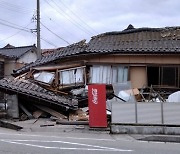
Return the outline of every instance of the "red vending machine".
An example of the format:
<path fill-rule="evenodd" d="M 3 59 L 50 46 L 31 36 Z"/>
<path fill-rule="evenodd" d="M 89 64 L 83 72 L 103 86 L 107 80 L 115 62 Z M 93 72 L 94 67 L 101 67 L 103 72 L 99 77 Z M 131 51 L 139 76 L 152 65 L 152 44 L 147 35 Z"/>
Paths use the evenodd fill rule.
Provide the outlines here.
<path fill-rule="evenodd" d="M 89 113 L 89 126 L 92 127 L 107 127 L 107 122 L 106 105 L 106 86 L 103 84 L 98 84 L 94 85 L 89 85 L 88 88 L 88 97 Z"/>

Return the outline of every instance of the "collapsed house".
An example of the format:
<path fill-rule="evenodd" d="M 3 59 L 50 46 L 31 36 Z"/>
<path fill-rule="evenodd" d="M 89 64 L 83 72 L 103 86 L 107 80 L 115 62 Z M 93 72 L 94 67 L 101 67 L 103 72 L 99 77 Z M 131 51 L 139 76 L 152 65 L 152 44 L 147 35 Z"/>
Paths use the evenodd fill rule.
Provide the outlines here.
<path fill-rule="evenodd" d="M 18 94 L 18 99 L 25 98 L 24 102 L 32 101 L 34 97 L 38 100 L 32 102 L 37 102 L 45 105 L 54 104 L 56 109 L 59 107 L 66 109 L 64 111 L 76 110 L 78 108 L 87 106 L 87 85 L 92 84 L 97 84 L 101 83 L 106 84 L 107 90 L 107 98 L 113 98 L 113 93 L 112 84 L 116 83 L 120 83 L 128 81 L 132 82 L 132 88 L 136 88 L 140 90 L 150 87 L 151 91 L 155 88 L 162 90 L 161 92 L 169 94 L 174 91 L 177 91 L 180 87 L 180 27 L 152 28 L 135 28 L 130 24 L 127 29 L 119 32 L 108 32 L 92 37 L 88 43 L 84 40 L 66 47 L 58 49 L 54 52 L 35 61 L 19 69 L 13 71 L 12 75 L 17 78 L 11 80 L 5 79 L 1 80 L 0 85 L 0 89 L 8 93 L 14 94 Z M 37 86 L 43 88 L 42 93 L 37 95 L 36 91 L 25 90 L 23 83 L 27 81 L 35 87 Z M 60 102 L 54 99 L 54 97 L 60 99 Z M 48 92 L 54 96 L 45 94 Z M 43 98 L 44 95 L 48 97 Z"/>

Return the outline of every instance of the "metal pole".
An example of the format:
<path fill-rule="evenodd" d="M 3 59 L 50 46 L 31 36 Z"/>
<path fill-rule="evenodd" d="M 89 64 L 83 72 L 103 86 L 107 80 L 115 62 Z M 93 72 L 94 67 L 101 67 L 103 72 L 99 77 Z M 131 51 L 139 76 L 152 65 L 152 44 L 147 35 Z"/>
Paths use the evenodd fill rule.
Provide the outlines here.
<path fill-rule="evenodd" d="M 163 106 L 163 102 L 161 102 L 161 121 L 163 125 L 164 123 L 164 113 Z"/>
<path fill-rule="evenodd" d="M 135 101 L 135 122 L 138 123 L 138 119 L 137 108 L 137 101 Z"/>
<path fill-rule="evenodd" d="M 41 58 L 41 50 L 40 37 L 40 0 L 37 0 L 37 51 L 38 59 Z"/>

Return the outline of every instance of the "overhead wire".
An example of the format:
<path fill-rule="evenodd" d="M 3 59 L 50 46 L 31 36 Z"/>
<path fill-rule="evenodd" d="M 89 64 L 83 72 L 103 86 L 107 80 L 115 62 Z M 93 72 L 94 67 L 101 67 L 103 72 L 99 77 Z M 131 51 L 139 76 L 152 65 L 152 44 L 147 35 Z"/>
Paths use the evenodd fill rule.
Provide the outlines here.
<path fill-rule="evenodd" d="M 67 33 L 71 36 L 75 35 L 75 34 L 69 31 L 66 27 L 67 26 L 64 26 L 55 20 L 54 19 L 54 18 L 47 15 L 45 15 L 46 20 L 47 19 L 53 23 L 58 26 L 66 32 L 67 35 Z M 77 38 L 81 39 L 77 34 L 76 37 Z M 40 18 L 43 19 L 43 17 Z M 42 20 L 41 19 L 41 21 L 42 21 Z M 47 20 L 46 21 L 47 23 Z"/>
<path fill-rule="evenodd" d="M 59 5 L 52 0 L 51 0 L 52 2 L 52 4 L 53 2 L 58 9 L 59 7 L 59 11 L 60 10 L 68 17 L 72 20 L 78 25 L 91 35 L 92 35 L 94 34 L 85 27 L 83 25 L 76 21 L 76 19 L 75 19 L 64 11 Z"/>
<path fill-rule="evenodd" d="M 94 34 L 85 28 L 80 24 L 76 21 L 70 16 L 66 13 L 60 8 L 59 9 L 55 8 L 58 6 L 55 7 L 52 5 L 46 0 L 44 1 L 51 7 L 59 14 L 62 16 L 63 16 L 68 20 L 79 29 L 80 29 L 85 33 L 91 36 L 92 35 Z M 59 12 L 60 9 L 63 13 L 63 14 Z"/>
<path fill-rule="evenodd" d="M 18 31 L 12 35 L 7 37 L 7 38 L 0 40 L 0 42 L 4 41 L 13 37 L 20 33 L 22 30 L 20 30 Z M 32 23 L 30 23 L 24 27 L 27 28 L 27 26 L 28 26 Z"/>
<path fill-rule="evenodd" d="M 51 30 L 41 22 L 41 25 L 45 28 L 50 32 L 60 39 L 67 43 L 69 45 L 71 44 L 66 40 L 61 37 Z"/>
<path fill-rule="evenodd" d="M 8 27 L 20 30 L 28 32 L 30 32 L 30 28 L 29 30 L 22 28 L 20 28 L 10 25 L 0 22 L 0 24 Z"/>
<path fill-rule="evenodd" d="M 27 27 L 29 24 L 28 25 L 24 27 L 16 24 L 3 19 L 0 19 L 0 21 L 6 22 L 7 23 L 13 25 L 13 27 L 17 26 L 18 27 L 22 27 L 20 28 L 28 30 Z"/>
<path fill-rule="evenodd" d="M 8 39 L 16 35 L 22 31 L 29 32 L 27 33 L 32 33 L 32 29 L 28 29 L 27 27 L 20 26 L 16 24 L 15 24 L 3 19 L 0 19 L 0 25 L 1 25 L 15 29 L 19 30 L 19 31 L 12 35 L 2 40 L 0 40 L 1 41 L 7 40 Z M 9 10 L 14 12 L 21 13 L 27 13 L 31 11 L 29 10 L 28 10 L 23 7 L 23 8 L 19 5 L 15 5 L 11 3 L 9 3 L 6 1 L 1 0 L 0 2 L 0 6 L 1 8 Z M 41 22 L 41 25 L 54 35 L 65 42 L 69 45 L 70 43 L 58 35 L 49 28 L 43 24 Z M 49 44 L 55 47 L 58 47 L 55 44 L 42 37 L 40 39 Z"/>
<path fill-rule="evenodd" d="M 56 47 L 57 49 L 57 46 L 53 43 L 41 37 L 41 40 L 45 41 L 47 43 L 52 46 Z"/>
<path fill-rule="evenodd" d="M 61 1 L 63 0 L 59 0 L 60 3 L 71 12 L 73 16 L 74 16 L 79 20 L 85 25 L 88 27 L 90 28 L 88 29 L 90 29 L 95 33 L 97 33 L 97 31 L 95 30 L 90 26 L 81 18 L 79 17 L 81 16 L 79 16 L 66 5 L 64 5 L 66 4 Z M 51 0 L 58 6 L 60 6 L 53 0 Z"/>
<path fill-rule="evenodd" d="M 49 41 L 41 36 L 40 39 L 47 43 L 48 44 L 57 48 L 57 47 L 58 46 L 53 43 Z M 37 37 L 37 34 L 33 33 L 36 37 Z"/>
<path fill-rule="evenodd" d="M 0 3 L 0 7 L 4 9 L 10 10 L 11 11 L 19 13 L 26 13 L 24 14 L 29 13 L 31 12 L 31 10 L 27 10 L 29 9 L 23 7 L 19 5 L 15 5 L 6 1 L 1 0 Z"/>
<path fill-rule="evenodd" d="M 31 29 L 29 29 L 25 27 L 20 26 L 16 24 L 10 22 L 3 19 L 0 19 L 0 21 L 2 21 L 9 23 L 8 24 L 1 22 L 0 23 L 0 25 L 6 26 L 14 29 L 18 29 L 18 30 L 27 32 L 32 34 L 32 33 Z M 47 43 L 55 47 L 58 47 L 56 45 L 46 39 L 42 37 L 41 36 L 41 40 L 42 40 Z M 18 33 L 18 32 L 14 34 L 9 37 L 8 38 L 12 37 Z M 2 39 L 1 41 L 3 41 Z M 14 25 L 16 26 L 13 26 Z"/>

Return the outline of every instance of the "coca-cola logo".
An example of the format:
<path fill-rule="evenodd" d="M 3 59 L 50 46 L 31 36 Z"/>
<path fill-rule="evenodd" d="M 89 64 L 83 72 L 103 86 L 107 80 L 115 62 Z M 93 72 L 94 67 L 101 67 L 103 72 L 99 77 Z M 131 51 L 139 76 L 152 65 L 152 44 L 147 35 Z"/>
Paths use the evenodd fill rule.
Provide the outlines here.
<path fill-rule="evenodd" d="M 98 90 L 93 88 L 92 89 L 92 97 L 93 95 L 92 101 L 94 104 L 98 104 Z"/>

